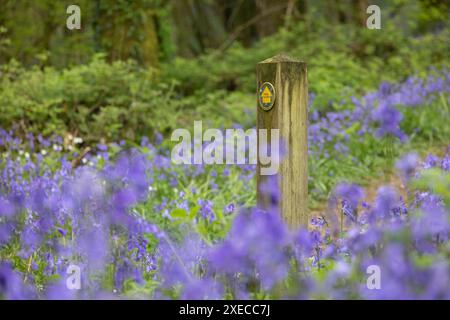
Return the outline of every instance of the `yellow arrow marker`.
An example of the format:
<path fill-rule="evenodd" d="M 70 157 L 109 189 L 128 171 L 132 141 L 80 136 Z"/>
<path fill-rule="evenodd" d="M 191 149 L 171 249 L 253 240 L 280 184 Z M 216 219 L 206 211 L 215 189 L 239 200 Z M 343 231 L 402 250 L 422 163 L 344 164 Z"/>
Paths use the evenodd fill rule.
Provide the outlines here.
<path fill-rule="evenodd" d="M 263 92 L 262 93 L 262 102 L 265 103 L 269 103 L 271 102 L 272 94 L 267 86 L 266 86 Z"/>

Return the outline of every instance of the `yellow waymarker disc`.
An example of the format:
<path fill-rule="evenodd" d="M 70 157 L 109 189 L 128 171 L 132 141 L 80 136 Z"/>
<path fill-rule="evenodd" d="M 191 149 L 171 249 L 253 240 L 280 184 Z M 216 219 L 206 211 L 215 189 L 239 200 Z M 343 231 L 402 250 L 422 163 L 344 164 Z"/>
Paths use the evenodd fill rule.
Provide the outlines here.
<path fill-rule="evenodd" d="M 274 86 L 270 83 L 269 82 L 265 82 L 260 86 L 259 91 L 259 103 L 262 109 L 266 111 L 270 110 L 273 106 L 275 101 L 275 90 Z"/>

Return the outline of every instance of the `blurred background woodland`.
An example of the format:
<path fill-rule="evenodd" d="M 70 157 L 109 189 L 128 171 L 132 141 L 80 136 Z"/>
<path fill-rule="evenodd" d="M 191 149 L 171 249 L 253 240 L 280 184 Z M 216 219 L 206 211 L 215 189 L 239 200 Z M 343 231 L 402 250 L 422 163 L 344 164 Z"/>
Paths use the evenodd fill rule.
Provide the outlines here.
<path fill-rule="evenodd" d="M 439 69 L 448 65 L 450 48 L 448 28 L 450 1 L 427 0 L 409 1 L 403 0 L 381 1 L 356 0 L 352 1 L 310 0 L 117 0 L 81 0 L 76 3 L 81 9 L 81 30 L 66 29 L 67 7 L 74 2 L 44 0 L 32 1 L 0 0 L 0 126 L 24 132 L 32 131 L 47 135 L 72 133 L 82 135 L 89 141 L 127 139 L 133 140 L 143 135 L 151 135 L 156 131 L 167 133 L 177 126 L 190 124 L 193 118 L 210 119 L 211 124 L 224 126 L 238 122 L 244 126 L 254 125 L 254 69 L 257 62 L 282 52 L 308 62 L 311 94 L 315 97 L 312 107 L 320 110 L 338 108 L 337 102 L 349 100 L 352 95 L 376 88 L 381 81 L 399 81 L 411 75 L 427 75 L 430 66 Z M 367 7 L 371 3 L 381 7 L 381 30 L 366 29 Z"/>
<path fill-rule="evenodd" d="M 95 52 L 105 52 L 109 62 L 119 60 L 134 59 L 145 66 L 157 66 L 162 62 L 170 61 L 178 56 L 189 58 L 197 57 L 211 50 L 225 51 L 236 41 L 246 47 L 250 47 L 265 37 L 273 35 L 282 29 L 290 30 L 301 24 L 304 28 L 305 35 L 318 30 L 320 25 L 336 26 L 365 27 L 367 17 L 366 8 L 373 3 L 366 0 L 323 1 L 296 0 L 134 0 L 105 1 L 99 0 L 82 0 L 75 3 L 81 8 L 82 18 L 82 28 L 79 32 L 66 29 L 65 21 L 68 15 L 65 10 L 73 1 L 23 1 L 1 0 L 0 24 L 2 28 L 2 52 L 0 63 L 4 63 L 13 58 L 28 66 L 33 64 L 50 65 L 60 68 L 88 62 Z M 449 13 L 449 2 L 432 0 L 408 1 L 377 1 L 383 9 L 388 8 L 389 12 L 383 11 L 384 20 L 400 15 L 404 18 L 400 21 L 408 36 L 416 36 L 422 33 L 442 29 Z M 353 43 L 355 54 L 364 55 L 364 43 Z"/>

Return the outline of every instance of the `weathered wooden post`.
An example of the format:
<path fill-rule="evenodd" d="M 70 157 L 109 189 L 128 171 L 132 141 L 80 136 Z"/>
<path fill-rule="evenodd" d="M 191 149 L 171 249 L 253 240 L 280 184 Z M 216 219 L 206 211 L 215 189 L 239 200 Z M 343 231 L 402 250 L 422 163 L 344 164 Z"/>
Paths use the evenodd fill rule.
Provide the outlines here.
<path fill-rule="evenodd" d="M 279 169 L 276 176 L 280 190 L 278 208 L 285 222 L 292 228 L 308 225 L 309 220 L 307 202 L 308 191 L 307 152 L 307 113 L 308 93 L 307 70 L 306 63 L 296 60 L 284 55 L 278 55 L 257 64 L 256 70 L 257 78 L 257 129 L 268 129 L 268 141 L 271 141 L 270 129 L 279 129 L 280 144 L 283 145 Z M 261 167 L 259 150 L 260 146 L 258 133 L 257 191 L 258 206 L 264 208 L 270 204 L 267 194 L 261 191 L 261 186 L 268 181 L 268 176 L 261 174 Z"/>

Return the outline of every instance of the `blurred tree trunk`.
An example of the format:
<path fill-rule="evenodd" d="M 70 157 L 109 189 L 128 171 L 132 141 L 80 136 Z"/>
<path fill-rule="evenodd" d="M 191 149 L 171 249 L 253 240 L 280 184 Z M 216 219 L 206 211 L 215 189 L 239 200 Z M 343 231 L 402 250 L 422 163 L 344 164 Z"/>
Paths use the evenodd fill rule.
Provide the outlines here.
<path fill-rule="evenodd" d="M 364 26 L 366 25 L 366 19 L 367 17 L 366 10 L 368 6 L 368 0 L 329 0 L 325 2 L 326 6 L 326 10 L 325 15 L 330 24 L 338 24 L 353 23 L 357 25 Z"/>
<path fill-rule="evenodd" d="M 188 0 L 171 0 L 172 14 L 175 25 L 175 38 L 179 54 L 186 57 L 193 57 L 203 53 L 210 48 L 225 48 L 236 39 L 246 46 L 251 45 L 262 38 L 275 33 L 282 27 L 288 14 L 293 15 L 296 8 L 296 0 L 218 0 L 214 1 Z"/>
<path fill-rule="evenodd" d="M 183 56 L 190 57 L 203 53 L 209 48 L 217 48 L 226 38 L 226 32 L 224 24 L 224 20 L 220 10 L 220 3 L 216 2 L 195 0 L 171 0 L 173 20 L 175 24 L 174 36 L 178 47 L 178 53 Z"/>
<path fill-rule="evenodd" d="M 308 16 L 309 11 L 309 7 L 308 0 L 302 0 L 298 1 L 298 9 L 300 13 L 300 16 L 304 18 Z"/>
<path fill-rule="evenodd" d="M 338 10 L 336 2 L 333 0 L 331 0 L 327 2 L 326 9 L 326 13 L 325 13 L 328 19 L 327 19 L 330 23 L 331 24 L 337 24 L 339 20 Z"/>
<path fill-rule="evenodd" d="M 137 1 L 127 0 L 123 0 L 112 3 L 108 3 L 100 1 L 97 2 L 94 10 L 98 21 L 93 25 L 95 37 L 100 50 L 106 52 L 109 61 L 122 60 L 133 58 L 144 65 L 155 65 L 158 63 L 159 51 L 159 46 L 155 22 L 157 9 L 149 1 L 141 0 Z"/>
<path fill-rule="evenodd" d="M 366 25 L 367 15 L 366 11 L 368 6 L 369 6 L 368 0 L 356 0 L 353 2 L 354 10 L 354 17 L 356 24 L 365 27 Z"/>
<path fill-rule="evenodd" d="M 159 44 L 157 32 L 156 27 L 156 21 L 157 17 L 154 9 L 148 9 L 146 10 L 142 25 L 144 34 L 144 37 L 139 46 L 140 52 L 141 60 L 144 65 L 150 65 L 154 66 L 158 64 L 159 58 Z"/>
<path fill-rule="evenodd" d="M 233 34 L 238 29 L 254 17 L 257 10 L 256 6 L 255 1 L 251 0 L 218 0 L 221 8 L 222 15 L 224 18 L 226 30 L 229 34 Z M 236 38 L 238 40 L 245 46 L 249 46 L 259 39 L 258 33 L 254 24 L 246 28 L 243 28 L 239 33 Z"/>
<path fill-rule="evenodd" d="M 278 31 L 279 27 L 283 25 L 286 12 L 287 8 L 288 10 L 290 0 L 281 0 L 277 1 L 269 0 L 255 0 L 257 12 L 263 16 L 256 24 L 257 32 L 260 38 L 273 34 Z M 267 11 L 275 7 L 279 7 L 280 9 L 266 16 Z"/>

